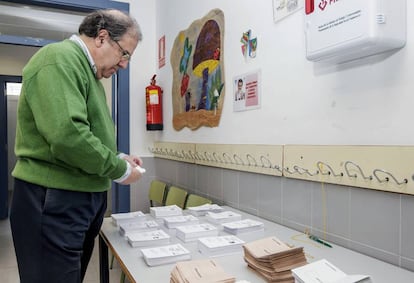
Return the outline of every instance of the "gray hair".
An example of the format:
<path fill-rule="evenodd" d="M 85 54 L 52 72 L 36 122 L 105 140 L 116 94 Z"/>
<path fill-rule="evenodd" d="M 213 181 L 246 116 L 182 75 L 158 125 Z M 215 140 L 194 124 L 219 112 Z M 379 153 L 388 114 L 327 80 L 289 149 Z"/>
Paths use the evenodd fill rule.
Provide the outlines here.
<path fill-rule="evenodd" d="M 130 36 L 134 38 L 139 42 L 142 40 L 142 35 L 141 30 L 136 20 L 131 16 L 119 10 L 111 9 L 106 9 L 104 10 L 97 10 L 87 15 L 84 19 L 80 25 L 78 30 L 80 35 L 85 35 L 89 37 L 96 38 L 100 30 L 104 29 L 108 32 L 110 37 L 115 41 L 119 41 L 126 33 Z"/>

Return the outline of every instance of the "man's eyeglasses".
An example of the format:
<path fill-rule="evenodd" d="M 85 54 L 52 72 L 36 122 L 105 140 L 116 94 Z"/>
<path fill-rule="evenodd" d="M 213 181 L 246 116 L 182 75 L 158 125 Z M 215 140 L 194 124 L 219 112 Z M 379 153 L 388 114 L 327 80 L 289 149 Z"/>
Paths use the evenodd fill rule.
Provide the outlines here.
<path fill-rule="evenodd" d="M 131 54 L 126 50 L 122 48 L 118 41 L 114 40 L 113 40 L 118 46 L 120 50 L 122 55 L 121 56 L 123 60 L 129 61 L 131 57 Z"/>

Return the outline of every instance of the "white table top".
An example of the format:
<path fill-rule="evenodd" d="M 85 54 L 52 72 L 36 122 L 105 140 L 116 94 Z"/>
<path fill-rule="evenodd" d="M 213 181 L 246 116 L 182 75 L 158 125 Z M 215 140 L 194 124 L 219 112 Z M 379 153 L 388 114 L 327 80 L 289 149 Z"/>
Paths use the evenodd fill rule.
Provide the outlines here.
<path fill-rule="evenodd" d="M 363 274 L 370 275 L 370 282 L 377 283 L 389 283 L 393 282 L 404 283 L 410 283 L 414 282 L 414 272 L 409 271 L 373 258 L 339 246 L 332 244 L 332 248 L 324 246 L 307 238 L 303 233 L 294 230 L 238 210 L 230 207 L 223 207 L 227 210 L 229 210 L 242 214 L 243 219 L 249 218 L 263 222 L 266 225 L 264 231 L 257 232 L 243 233 L 235 235 L 246 242 L 271 236 L 275 236 L 289 245 L 299 246 L 303 246 L 308 263 L 324 258 L 329 261 L 347 274 Z M 117 227 L 113 225 L 111 218 L 105 218 L 103 225 L 101 229 L 101 234 L 107 243 L 110 249 L 121 260 L 120 264 L 135 281 L 139 283 L 152 283 L 169 282 L 170 278 L 170 274 L 175 264 L 169 264 L 151 267 L 147 266 L 140 251 L 140 248 L 132 248 L 124 237 L 120 235 Z M 266 282 L 265 280 L 248 267 L 243 258 L 243 250 L 241 249 L 239 253 L 214 257 L 213 259 L 221 265 L 227 273 L 233 275 L 239 280 L 245 280 L 252 283 Z M 189 242 L 183 242 L 175 237 L 175 229 L 170 229 L 163 227 L 163 229 L 171 235 L 171 244 L 176 243 L 180 243 L 192 253 L 192 259 L 199 259 L 207 257 L 198 251 L 197 245 L 197 241 Z M 200 222 L 205 222 L 204 218 L 199 216 Z M 226 235 L 224 231 L 220 231 L 220 235 Z M 150 215 L 148 218 L 154 219 Z"/>

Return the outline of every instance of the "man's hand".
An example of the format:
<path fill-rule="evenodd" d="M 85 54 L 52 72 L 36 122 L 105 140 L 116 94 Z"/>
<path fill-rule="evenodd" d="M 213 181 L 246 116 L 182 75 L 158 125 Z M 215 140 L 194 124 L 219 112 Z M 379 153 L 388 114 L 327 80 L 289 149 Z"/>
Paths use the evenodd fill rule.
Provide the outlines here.
<path fill-rule="evenodd" d="M 141 166 L 142 168 L 143 162 L 138 156 L 132 155 L 124 155 L 122 158 L 127 161 L 129 162 L 132 167 Z"/>
<path fill-rule="evenodd" d="M 132 169 L 131 173 L 127 179 L 122 182 L 121 183 L 121 184 L 126 185 L 128 185 L 138 181 L 142 176 L 142 173 L 139 172 L 137 168 L 138 167 L 132 167 Z"/>
<path fill-rule="evenodd" d="M 131 173 L 128 178 L 121 183 L 121 184 L 126 185 L 128 185 L 138 181 L 142 176 L 142 175 L 145 171 L 145 169 L 140 167 L 143 165 L 143 161 L 138 156 L 132 155 L 123 155 L 121 158 L 125 160 L 131 165 L 132 169 Z"/>

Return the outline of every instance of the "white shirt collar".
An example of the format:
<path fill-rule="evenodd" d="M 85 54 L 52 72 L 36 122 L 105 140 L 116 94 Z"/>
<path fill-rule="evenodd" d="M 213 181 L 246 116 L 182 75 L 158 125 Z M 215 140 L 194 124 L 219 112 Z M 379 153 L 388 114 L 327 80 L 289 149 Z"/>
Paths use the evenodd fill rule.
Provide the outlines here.
<path fill-rule="evenodd" d="M 91 55 L 86 45 L 82 39 L 77 35 L 72 35 L 69 39 L 75 42 L 81 47 L 88 59 L 90 65 L 96 77 L 97 69 L 97 68 Z"/>

